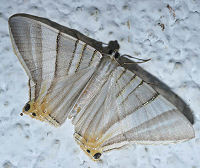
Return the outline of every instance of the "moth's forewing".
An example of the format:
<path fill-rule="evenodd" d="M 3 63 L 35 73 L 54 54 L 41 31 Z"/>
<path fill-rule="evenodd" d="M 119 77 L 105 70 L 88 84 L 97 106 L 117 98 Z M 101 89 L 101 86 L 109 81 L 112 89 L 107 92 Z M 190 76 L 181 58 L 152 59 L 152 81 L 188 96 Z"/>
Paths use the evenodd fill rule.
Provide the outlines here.
<path fill-rule="evenodd" d="M 180 112 L 184 114 L 185 116 L 191 123 L 192 125 L 194 122 L 194 116 L 192 111 L 188 105 L 184 102 L 182 98 L 181 98 L 171 90 L 168 86 L 153 75 L 148 72 L 139 66 L 138 64 L 131 60 L 125 57 L 120 57 L 118 60 L 119 64 L 125 68 L 131 71 L 142 79 L 147 83 L 155 90 L 178 108 Z"/>
<path fill-rule="evenodd" d="M 56 26 L 52 27 L 49 21 L 42 18 L 24 14 L 18 14 L 9 18 L 9 26 L 11 39 L 15 52 L 26 71 L 30 79 L 29 85 L 30 89 L 30 101 L 34 101 L 34 114 L 37 114 L 37 118 L 33 116 L 31 111 L 28 113 L 33 117 L 41 120 L 45 120 L 49 122 L 56 121 L 58 125 L 62 124 L 68 116 L 68 114 L 80 93 L 95 70 L 102 56 L 97 50 L 78 39 L 66 33 L 62 27 Z M 64 78 L 64 80 L 60 80 L 60 78 Z"/>
<path fill-rule="evenodd" d="M 73 122 L 76 132 L 85 141 L 85 151 L 89 148 L 97 148 L 101 151 L 107 151 L 118 148 L 131 143 L 146 144 L 164 144 L 175 143 L 188 140 L 194 137 L 194 131 L 192 125 L 189 121 L 179 110 L 176 106 L 169 101 L 160 93 L 131 71 L 115 64 L 117 65 L 112 72 L 107 80 L 105 77 L 101 81 L 105 79 L 108 81 L 98 89 L 99 80 L 94 80 L 99 78 L 99 76 L 103 77 L 105 70 L 97 71 L 96 76 L 93 76 L 92 85 L 96 86 L 97 93 L 90 92 L 94 94 L 84 108 L 84 103 L 77 102 L 76 107 L 81 107 L 76 116 L 74 117 Z M 83 90 L 83 94 L 80 95 L 80 100 L 87 96 L 90 90 Z M 109 62 L 113 62 L 112 58 L 106 60 Z M 89 86 L 86 88 L 90 88 L 90 84 Z"/>

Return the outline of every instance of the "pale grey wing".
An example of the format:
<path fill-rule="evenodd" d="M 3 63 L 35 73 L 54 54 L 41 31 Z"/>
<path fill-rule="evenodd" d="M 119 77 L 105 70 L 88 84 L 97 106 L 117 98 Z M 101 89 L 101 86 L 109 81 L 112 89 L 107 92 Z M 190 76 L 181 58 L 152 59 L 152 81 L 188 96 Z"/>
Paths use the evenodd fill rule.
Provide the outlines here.
<path fill-rule="evenodd" d="M 157 78 L 153 75 L 148 72 L 142 68 L 137 64 L 129 59 L 125 56 L 122 56 L 117 60 L 120 65 L 126 69 L 130 70 L 131 71 L 141 78 L 147 83 L 155 90 L 161 94 L 163 96 L 169 101 L 177 107 L 181 113 L 185 115 L 188 120 L 193 124 L 194 124 L 194 116 L 192 111 L 188 105 L 176 94 L 164 83 Z"/>
<path fill-rule="evenodd" d="M 105 81 L 101 87 L 97 87 L 98 91 L 95 95 L 94 91 L 90 90 L 86 91 L 91 93 L 90 98 L 87 102 L 87 106 L 83 109 L 83 107 L 79 108 L 82 110 L 76 110 L 79 112 L 73 117 L 72 121 L 72 125 L 73 123 L 75 127 L 75 133 L 82 137 L 89 143 L 97 147 L 97 146 L 101 148 L 99 145 L 103 144 L 104 142 L 112 137 L 112 135 L 121 134 L 123 129 L 121 124 L 117 124 L 117 129 L 115 126 L 114 129 L 110 129 L 113 124 L 120 120 L 117 110 L 118 110 L 118 106 L 116 104 L 116 94 L 117 93 L 113 92 L 115 80 L 116 79 L 112 76 L 116 73 L 110 73 L 108 80 L 105 80 Z M 96 80 L 95 86 L 98 86 L 101 81 Z M 107 72 L 106 71 L 102 71 L 99 72 L 103 74 L 103 73 Z"/>
<path fill-rule="evenodd" d="M 110 82 L 110 80 L 107 80 L 101 89 L 92 99 L 88 100 L 89 102 L 85 110 L 78 113 L 76 115 L 72 120 L 72 124 L 76 125 L 75 126 L 75 132 L 82 136 L 83 137 L 88 141 L 92 139 L 99 139 L 101 134 L 97 130 L 101 121 L 102 113 L 104 110 L 105 112 L 105 106 L 107 94 L 109 90 Z"/>
<path fill-rule="evenodd" d="M 101 58 L 101 54 L 93 48 L 85 43 L 65 33 L 42 22 L 37 19 L 34 19 L 34 16 L 22 14 L 12 16 L 9 20 L 9 26 L 11 39 L 15 52 L 27 73 L 30 79 L 29 81 L 30 91 L 30 99 L 34 99 L 42 103 L 47 99 L 55 106 L 50 108 L 55 110 L 50 113 L 59 123 L 62 123 L 66 117 L 75 99 L 84 87 L 88 80 L 90 78 Z M 59 108 L 60 104 L 65 107 L 64 110 Z M 67 105 L 63 104 L 64 100 L 68 100 Z M 72 81 L 76 81 L 74 85 Z M 67 82 L 69 85 L 65 86 Z M 63 90 L 61 95 L 61 90 Z M 73 92 L 73 97 L 71 97 Z"/>
<path fill-rule="evenodd" d="M 98 128 L 102 128 L 101 125 L 101 121 L 104 121 L 103 116 L 104 118 L 103 113 L 106 112 L 105 105 L 107 101 L 109 93 L 111 88 L 110 88 L 112 80 L 111 76 L 116 66 L 116 62 L 112 62 L 111 58 L 110 57 L 103 57 L 96 71 L 93 76 L 84 89 L 76 103 L 75 106 L 72 111 L 74 111 L 71 116 L 73 117 L 72 122 L 75 126 L 75 132 L 85 138 L 86 141 L 92 141 L 92 139 L 101 139 L 101 131 L 103 130 L 97 130 Z M 111 115 L 111 112 L 107 114 Z"/>
<path fill-rule="evenodd" d="M 72 124 L 74 124 L 75 128 L 75 133 L 84 138 L 86 142 L 92 146 L 94 146 L 97 148 L 101 148 L 101 145 L 113 135 L 118 133 L 119 134 L 123 133 L 122 132 L 122 128 L 119 124 L 117 129 L 109 129 L 112 125 L 114 122 L 119 120 L 118 116 L 116 113 L 117 107 L 112 99 L 114 98 L 112 94 L 110 94 L 112 90 L 112 78 L 108 79 L 110 80 L 107 80 L 101 89 L 90 101 L 85 110 L 78 113 L 72 120 Z"/>
<path fill-rule="evenodd" d="M 140 78 L 130 71 L 125 69 L 122 67 L 118 67 L 113 73 L 98 93 L 90 102 L 86 109 L 81 113 L 79 113 L 74 117 L 72 122 L 75 126 L 75 132 L 84 138 L 88 142 L 94 143 L 95 146 L 101 144 L 102 151 L 106 151 L 121 147 L 130 143 L 151 144 L 162 144 L 173 143 L 190 139 L 194 137 L 194 131 L 190 123 L 183 114 L 178 111 L 176 107 L 153 89 Z"/>
<path fill-rule="evenodd" d="M 165 144 L 188 140 L 194 137 L 194 132 L 193 128 L 191 124 L 187 119 L 176 107 L 157 92 L 140 78 L 130 71 L 122 67 L 118 67 L 114 74 L 115 82 L 112 82 L 112 90 L 110 94 L 115 94 L 115 99 L 110 100 L 115 102 L 115 106 L 117 107 L 116 114 L 119 117 L 115 119 L 112 118 L 111 117 L 109 127 L 103 131 L 105 137 L 111 133 L 113 134 L 103 143 L 102 147 L 104 151 L 113 149 L 114 148 L 118 148 L 126 144 L 132 143 L 147 144 Z"/>

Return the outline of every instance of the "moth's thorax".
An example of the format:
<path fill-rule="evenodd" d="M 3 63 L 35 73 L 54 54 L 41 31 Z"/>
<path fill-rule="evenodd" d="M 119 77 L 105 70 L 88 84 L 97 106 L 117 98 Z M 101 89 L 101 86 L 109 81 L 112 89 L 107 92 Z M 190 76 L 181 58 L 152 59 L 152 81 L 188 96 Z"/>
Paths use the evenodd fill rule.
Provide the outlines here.
<path fill-rule="evenodd" d="M 76 133 L 74 133 L 74 137 L 76 141 L 80 146 L 83 151 L 93 160 L 96 161 L 100 160 L 100 156 L 102 155 L 102 151 L 103 152 L 101 147 L 102 143 L 102 142 L 99 143 L 94 137 L 94 139 L 92 138 L 89 140 L 84 139 L 82 136 Z"/>

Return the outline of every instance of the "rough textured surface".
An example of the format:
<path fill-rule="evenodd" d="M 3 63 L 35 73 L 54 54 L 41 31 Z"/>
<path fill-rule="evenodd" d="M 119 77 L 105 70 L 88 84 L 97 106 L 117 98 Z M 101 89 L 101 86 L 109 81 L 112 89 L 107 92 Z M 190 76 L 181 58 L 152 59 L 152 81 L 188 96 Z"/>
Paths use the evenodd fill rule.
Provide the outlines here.
<path fill-rule="evenodd" d="M 33 1 L 23 0 L 1 0 L 0 7 L 0 167 L 5 168 L 50 168 L 81 167 L 85 168 L 92 167 L 102 167 L 117 168 L 121 167 L 150 168 L 162 168 L 166 167 L 187 168 L 196 168 L 200 167 L 200 79 L 200 34 L 200 1 L 196 0 L 166 0 L 166 2 L 149 0 L 142 1 L 138 0 L 132 1 L 115 1 L 71 0 L 67 1 L 63 0 L 58 1 L 50 0 L 45 1 L 37 0 Z M 150 146 L 134 145 L 122 150 L 113 151 L 102 156 L 103 161 L 97 163 L 90 160 L 79 148 L 79 147 L 73 139 L 73 127 L 68 120 L 62 127 L 57 129 L 39 121 L 33 120 L 26 116 L 20 118 L 19 114 L 22 108 L 28 99 L 28 94 L 27 77 L 25 73 L 12 50 L 11 43 L 9 37 L 7 20 L 11 15 L 20 12 L 27 13 L 40 16 L 45 17 L 64 25 L 78 30 L 87 35 L 98 40 L 105 42 L 112 40 L 118 40 L 121 46 L 120 52 L 132 55 L 141 58 L 152 58 L 152 60 L 146 63 L 141 65 L 167 84 L 181 97 L 188 103 L 193 111 L 196 119 L 194 126 L 196 134 L 196 138 L 188 142 L 174 145 L 160 146 Z"/>

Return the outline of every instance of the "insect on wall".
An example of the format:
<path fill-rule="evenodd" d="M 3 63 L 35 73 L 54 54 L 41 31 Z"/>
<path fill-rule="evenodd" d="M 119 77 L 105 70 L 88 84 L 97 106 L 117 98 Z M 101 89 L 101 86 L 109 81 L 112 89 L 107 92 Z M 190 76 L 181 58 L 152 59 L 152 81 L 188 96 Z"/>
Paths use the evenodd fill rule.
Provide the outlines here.
<path fill-rule="evenodd" d="M 23 66 L 29 78 L 29 92 L 30 98 L 23 108 L 23 113 L 28 115 L 35 119 L 47 122 L 57 127 L 63 124 L 68 117 L 74 126 L 74 138 L 81 148 L 89 157 L 95 161 L 99 160 L 104 152 L 134 143 L 139 144 L 166 144 L 180 142 L 188 140 L 194 137 L 194 131 L 192 126 L 193 120 L 189 107 L 163 83 L 137 65 L 136 63 L 123 56 L 118 53 L 119 45 L 117 41 L 112 41 L 104 48 L 102 43 L 86 36 L 75 30 L 60 25 L 47 19 L 42 18 L 26 14 L 17 14 L 10 17 L 9 24 L 10 36 L 14 50 L 19 60 Z M 131 65 L 126 63 L 131 61 Z"/>

